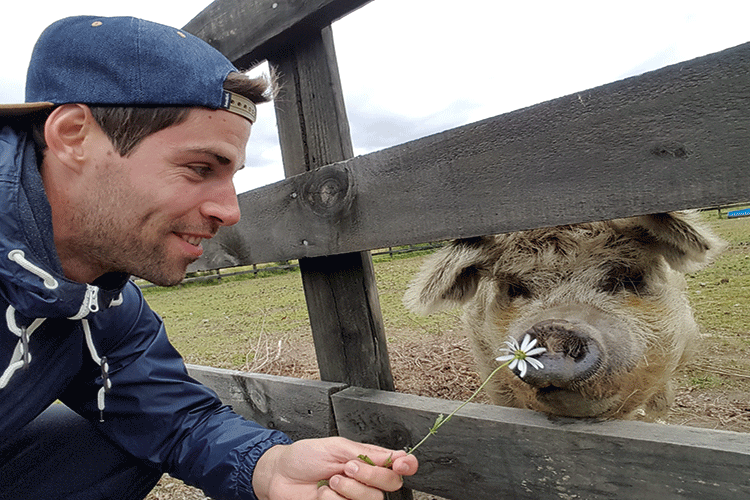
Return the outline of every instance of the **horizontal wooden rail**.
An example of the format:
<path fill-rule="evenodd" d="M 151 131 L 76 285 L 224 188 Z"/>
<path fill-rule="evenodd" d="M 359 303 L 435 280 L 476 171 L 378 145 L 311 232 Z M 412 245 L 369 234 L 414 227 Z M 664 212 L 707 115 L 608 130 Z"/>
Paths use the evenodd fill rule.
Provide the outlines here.
<path fill-rule="evenodd" d="M 689 500 L 722 500 L 750 498 L 750 438 L 748 434 L 688 427 L 625 421 L 592 422 L 572 419 L 551 419 L 537 412 L 479 404 L 469 404 L 415 452 L 421 463 L 419 474 L 406 480 L 408 487 L 452 499 L 481 498 L 545 499 L 549 498 Z M 190 374 L 216 391 L 222 400 L 247 418 L 288 433 L 294 438 L 320 437 L 334 434 L 396 448 L 412 446 L 422 438 L 440 414 L 447 415 L 458 406 L 458 402 L 346 386 L 339 384 L 188 365 Z"/>
<path fill-rule="evenodd" d="M 196 268 L 210 269 L 212 256 L 221 253 L 222 240 L 240 241 L 242 265 L 361 251 L 377 248 L 682 209 L 707 207 L 750 200 L 750 178 L 747 174 L 750 146 L 750 43 L 721 52 L 471 124 L 302 174 L 240 195 L 242 219 L 237 226 L 222 229 L 217 237 L 205 243 L 205 255 Z"/>
<path fill-rule="evenodd" d="M 185 30 L 205 40 L 220 51 L 240 68 L 248 68 L 284 50 L 287 45 L 293 43 L 305 32 L 318 31 L 349 13 L 370 2 L 372 0 L 301 0 L 289 1 L 267 0 L 216 0 L 184 26 Z"/>
<path fill-rule="evenodd" d="M 330 436 L 336 433 L 335 422 L 329 397 L 334 393 L 345 388 L 344 384 L 242 372 L 195 365 L 188 365 L 189 374 L 203 384 L 213 389 L 224 403 L 233 407 L 234 411 L 246 418 L 270 428 L 281 430 L 294 439 L 300 439 Z"/>
<path fill-rule="evenodd" d="M 542 414 L 531 411 L 470 403 L 415 452 L 421 463 L 419 475 L 405 479 L 408 487 L 456 500 L 470 498 L 548 499 L 557 498 L 644 500 L 726 500 L 750 497 L 750 438 L 742 433 L 627 421 L 588 422 L 570 419 L 552 420 Z M 440 414 L 447 415 L 458 406 L 457 402 L 357 388 L 350 388 L 332 395 L 338 430 L 341 436 L 398 447 L 414 444 L 422 438 Z"/>

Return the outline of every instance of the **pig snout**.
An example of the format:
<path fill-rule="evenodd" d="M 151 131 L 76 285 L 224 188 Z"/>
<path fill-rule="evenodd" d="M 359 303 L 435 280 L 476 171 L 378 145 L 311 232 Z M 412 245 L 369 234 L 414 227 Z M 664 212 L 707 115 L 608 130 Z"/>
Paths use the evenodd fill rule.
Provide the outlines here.
<path fill-rule="evenodd" d="M 523 379 L 525 383 L 541 389 L 548 388 L 570 389 L 588 380 L 598 372 L 603 363 L 604 352 L 601 345 L 593 336 L 593 327 L 587 324 L 560 319 L 547 319 L 535 324 L 524 333 L 537 339 L 539 346 L 546 347 L 547 351 L 536 358 L 544 364 L 542 369 L 529 369 Z"/>

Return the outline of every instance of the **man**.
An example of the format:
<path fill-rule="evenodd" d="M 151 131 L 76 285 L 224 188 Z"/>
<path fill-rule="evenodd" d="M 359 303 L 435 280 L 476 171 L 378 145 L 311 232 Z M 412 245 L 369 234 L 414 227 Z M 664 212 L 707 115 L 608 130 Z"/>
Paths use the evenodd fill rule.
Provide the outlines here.
<path fill-rule="evenodd" d="M 42 34 L 34 50 L 28 72 L 25 104 L 0 106 L 0 305 L 6 316 L 0 328 L 0 497 L 53 499 L 144 498 L 164 471 L 200 488 L 215 499 L 382 498 L 382 491 L 400 488 L 402 475 L 415 474 L 418 462 L 412 455 L 337 438 L 293 442 L 283 434 L 244 420 L 219 402 L 215 394 L 189 377 L 180 356 L 169 343 L 161 321 L 128 278 L 132 274 L 162 285 L 179 283 L 189 263 L 201 256 L 200 240 L 212 237 L 220 226 L 235 224 L 240 217 L 232 177 L 243 165 L 245 148 L 255 116 L 255 103 L 267 99 L 267 83 L 242 76 L 224 56 L 197 38 L 172 28 L 132 18 L 73 17 L 56 22 Z M 371 466 L 355 457 L 365 453 L 378 465 L 394 459 L 391 468 Z"/>

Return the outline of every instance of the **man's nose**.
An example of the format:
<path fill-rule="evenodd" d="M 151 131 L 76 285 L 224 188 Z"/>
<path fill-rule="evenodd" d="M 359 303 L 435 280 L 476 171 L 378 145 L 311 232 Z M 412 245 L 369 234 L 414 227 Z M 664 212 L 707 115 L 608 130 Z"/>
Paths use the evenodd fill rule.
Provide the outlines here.
<path fill-rule="evenodd" d="M 240 219 L 240 211 L 236 191 L 232 182 L 219 186 L 210 198 L 203 204 L 202 209 L 204 216 L 211 218 L 219 222 L 223 226 L 230 226 L 236 224 Z"/>

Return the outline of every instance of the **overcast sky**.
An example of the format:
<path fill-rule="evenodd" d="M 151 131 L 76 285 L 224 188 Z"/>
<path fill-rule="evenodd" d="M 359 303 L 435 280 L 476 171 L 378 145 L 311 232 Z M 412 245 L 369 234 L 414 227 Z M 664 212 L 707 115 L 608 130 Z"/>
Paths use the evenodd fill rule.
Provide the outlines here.
<path fill-rule="evenodd" d="M 376 0 L 334 24 L 334 37 L 355 153 L 360 155 L 437 132 L 721 50 L 750 41 L 748 25 L 750 2 L 743 0 L 689 1 L 630 0 L 626 1 Z M 34 42 L 44 28 L 57 19 L 71 15 L 131 15 L 181 28 L 208 4 L 209 0 L 51 0 L 19 0 L 3 6 L 0 27 L 3 68 L 0 78 L 0 103 L 23 102 L 25 71 Z M 272 104 L 261 105 L 247 152 L 247 167 L 238 174 L 236 185 L 239 193 L 283 178 Z"/>

